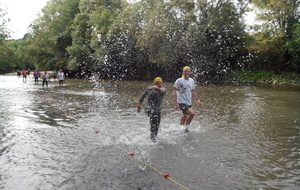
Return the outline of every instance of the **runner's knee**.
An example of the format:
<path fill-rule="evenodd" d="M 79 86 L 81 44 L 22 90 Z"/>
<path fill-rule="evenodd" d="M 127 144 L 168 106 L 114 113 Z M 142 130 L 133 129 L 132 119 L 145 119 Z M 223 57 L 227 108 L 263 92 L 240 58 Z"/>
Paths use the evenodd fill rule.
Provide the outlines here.
<path fill-rule="evenodd" d="M 187 112 L 190 117 L 194 117 L 195 113 L 193 109 L 189 108 L 187 111 Z"/>

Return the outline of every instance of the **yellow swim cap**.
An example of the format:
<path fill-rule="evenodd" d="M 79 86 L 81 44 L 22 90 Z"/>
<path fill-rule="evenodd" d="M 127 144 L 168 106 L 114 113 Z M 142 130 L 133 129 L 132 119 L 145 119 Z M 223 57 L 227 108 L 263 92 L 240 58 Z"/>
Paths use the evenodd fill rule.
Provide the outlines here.
<path fill-rule="evenodd" d="M 154 79 L 154 83 L 159 82 L 163 82 L 162 78 L 161 77 L 157 77 Z"/>
<path fill-rule="evenodd" d="M 191 70 L 192 69 L 188 66 L 185 66 L 183 69 L 183 71 L 187 70 L 187 69 Z M 182 75 L 182 79 L 184 76 L 185 75 Z"/>
<path fill-rule="evenodd" d="M 185 66 L 183 69 L 183 71 L 189 69 L 190 70 L 192 69 L 188 66 Z"/>

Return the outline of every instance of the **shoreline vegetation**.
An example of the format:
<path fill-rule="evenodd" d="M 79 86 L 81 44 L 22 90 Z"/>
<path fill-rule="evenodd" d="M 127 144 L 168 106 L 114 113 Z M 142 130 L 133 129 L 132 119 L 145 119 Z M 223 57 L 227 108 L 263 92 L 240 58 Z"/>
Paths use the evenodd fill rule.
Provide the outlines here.
<path fill-rule="evenodd" d="M 240 70 L 231 73 L 225 76 L 224 80 L 227 81 L 224 83 L 240 83 L 257 84 L 261 84 L 282 85 L 300 85 L 300 74 L 292 73 L 288 73 L 288 72 L 277 74 L 273 72 L 269 71 L 257 70 L 253 71 L 249 70 Z"/>
<path fill-rule="evenodd" d="M 256 70 L 257 71 L 245 70 L 240 70 L 228 74 L 225 76 L 221 83 L 224 84 L 259 84 L 280 85 L 299 85 L 300 87 L 300 74 L 292 73 L 284 73 L 276 74 L 272 72 L 268 71 Z M 6 73 L 3 75 L 8 75 L 17 76 L 17 72 L 14 72 L 10 73 Z M 52 74 L 52 70 L 47 72 L 51 75 Z"/>

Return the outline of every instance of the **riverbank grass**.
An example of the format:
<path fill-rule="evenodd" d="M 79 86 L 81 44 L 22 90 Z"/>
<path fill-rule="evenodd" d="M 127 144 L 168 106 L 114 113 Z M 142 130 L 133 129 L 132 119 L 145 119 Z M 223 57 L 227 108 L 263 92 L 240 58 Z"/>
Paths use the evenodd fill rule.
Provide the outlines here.
<path fill-rule="evenodd" d="M 278 74 L 268 71 L 258 70 L 254 71 L 248 70 L 241 70 L 230 73 L 226 77 L 226 81 L 229 81 L 241 83 L 250 83 L 271 84 L 276 84 L 274 85 L 281 84 L 289 84 L 300 85 L 300 75 L 295 73 L 282 73 Z"/>

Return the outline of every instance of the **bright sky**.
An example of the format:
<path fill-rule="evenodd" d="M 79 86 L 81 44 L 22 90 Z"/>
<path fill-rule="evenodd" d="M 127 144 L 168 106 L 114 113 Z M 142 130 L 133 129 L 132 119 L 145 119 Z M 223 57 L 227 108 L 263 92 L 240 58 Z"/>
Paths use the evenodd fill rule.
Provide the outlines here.
<path fill-rule="evenodd" d="M 37 17 L 38 13 L 41 13 L 41 9 L 45 6 L 48 0 L 0 0 L 1 4 L 1 8 L 3 8 L 7 13 L 6 17 L 10 19 L 10 23 L 7 24 L 7 28 L 12 31 L 11 32 L 11 38 L 14 39 L 19 39 L 24 37 L 24 36 L 28 31 L 28 27 Z"/>

